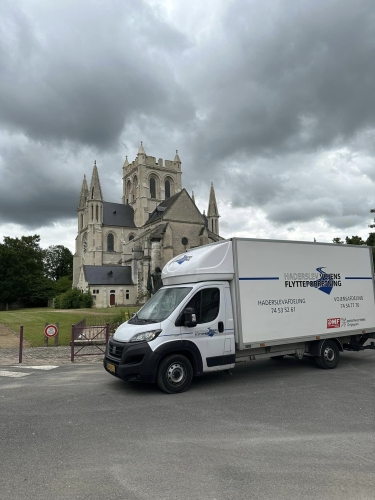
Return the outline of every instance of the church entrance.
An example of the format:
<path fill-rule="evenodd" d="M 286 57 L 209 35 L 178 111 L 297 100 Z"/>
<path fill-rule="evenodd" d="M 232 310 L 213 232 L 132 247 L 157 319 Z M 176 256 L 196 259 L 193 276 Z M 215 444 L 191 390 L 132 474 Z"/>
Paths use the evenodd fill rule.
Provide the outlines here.
<path fill-rule="evenodd" d="M 115 304 L 115 292 L 111 290 L 110 295 L 110 306 L 114 306 Z"/>

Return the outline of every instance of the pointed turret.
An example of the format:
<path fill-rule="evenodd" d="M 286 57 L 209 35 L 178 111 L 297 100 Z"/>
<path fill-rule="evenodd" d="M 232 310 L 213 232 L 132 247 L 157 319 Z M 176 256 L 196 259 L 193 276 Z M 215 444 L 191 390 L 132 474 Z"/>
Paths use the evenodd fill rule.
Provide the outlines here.
<path fill-rule="evenodd" d="M 94 164 L 91 181 L 90 188 L 90 199 L 93 200 L 103 201 L 102 193 L 101 188 L 98 171 L 97 169 L 96 162 L 95 160 Z"/>
<path fill-rule="evenodd" d="M 85 174 L 83 180 L 82 185 L 79 202 L 78 209 L 78 210 L 82 210 L 85 209 L 86 201 L 88 197 L 89 192 L 87 182 Z"/>
<path fill-rule="evenodd" d="M 123 168 L 125 168 L 129 166 L 128 156 L 126 156 L 125 163 L 124 161 Z"/>
<path fill-rule="evenodd" d="M 192 190 L 192 196 L 191 197 L 193 202 L 195 203 L 195 200 L 194 193 Z"/>
<path fill-rule="evenodd" d="M 219 235 L 219 224 L 218 220 L 220 216 L 219 216 L 213 184 L 211 181 L 211 187 L 210 191 L 209 204 L 207 213 L 208 225 L 208 229 L 214 233 Z"/>
<path fill-rule="evenodd" d="M 143 145 L 143 142 L 141 141 L 138 153 L 139 156 L 141 154 L 146 155 Z"/>
<path fill-rule="evenodd" d="M 174 162 L 177 163 L 181 163 L 181 161 L 178 154 L 178 150 L 176 150 L 176 153 L 174 158 Z"/>

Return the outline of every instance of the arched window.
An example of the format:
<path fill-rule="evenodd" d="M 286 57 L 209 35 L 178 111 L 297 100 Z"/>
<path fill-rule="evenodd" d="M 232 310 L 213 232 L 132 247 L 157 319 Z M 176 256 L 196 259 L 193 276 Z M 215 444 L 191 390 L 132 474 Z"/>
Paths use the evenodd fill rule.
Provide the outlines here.
<path fill-rule="evenodd" d="M 93 205 L 91 205 L 91 219 L 92 221 L 94 217 L 93 214 Z"/>
<path fill-rule="evenodd" d="M 134 235 L 130 235 L 129 237 L 129 241 L 133 240 L 134 239 Z"/>
<path fill-rule="evenodd" d="M 92 188 L 91 199 L 94 199 L 94 187 Z"/>
<path fill-rule="evenodd" d="M 96 221 L 100 220 L 99 219 L 99 208 L 97 204 L 96 206 Z"/>
<path fill-rule="evenodd" d="M 81 230 L 83 227 L 84 221 L 83 214 L 81 214 Z"/>
<path fill-rule="evenodd" d="M 137 176 L 134 176 L 133 181 L 133 199 L 136 200 L 138 196 L 138 181 Z"/>
<path fill-rule="evenodd" d="M 171 189 L 170 182 L 171 181 L 167 180 L 165 182 L 165 199 L 168 199 L 171 195 Z"/>
<path fill-rule="evenodd" d="M 128 200 L 130 204 L 132 202 L 131 189 L 131 183 L 132 182 L 128 181 L 127 186 L 127 190 Z"/>
<path fill-rule="evenodd" d="M 113 234 L 109 233 L 107 237 L 107 251 L 112 252 L 114 251 L 114 238 Z"/>
<path fill-rule="evenodd" d="M 155 178 L 151 177 L 150 180 L 150 195 L 151 199 L 156 199 L 156 183 Z"/>

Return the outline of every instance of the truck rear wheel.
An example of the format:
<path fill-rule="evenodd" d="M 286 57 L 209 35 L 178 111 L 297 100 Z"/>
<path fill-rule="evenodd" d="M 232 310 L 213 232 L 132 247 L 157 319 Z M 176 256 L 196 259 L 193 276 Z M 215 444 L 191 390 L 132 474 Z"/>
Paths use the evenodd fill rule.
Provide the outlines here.
<path fill-rule="evenodd" d="M 339 361 L 339 350 L 337 345 L 334 341 L 330 340 L 325 340 L 321 347 L 321 351 L 320 355 L 315 357 L 315 361 L 317 365 L 321 368 L 326 369 L 332 369 L 336 367 Z"/>
<path fill-rule="evenodd" d="M 160 389 L 169 394 L 185 392 L 190 385 L 193 377 L 193 371 L 191 363 L 185 356 L 176 354 L 177 355 L 170 355 L 163 359 L 158 367 L 157 378 L 157 383 Z"/>

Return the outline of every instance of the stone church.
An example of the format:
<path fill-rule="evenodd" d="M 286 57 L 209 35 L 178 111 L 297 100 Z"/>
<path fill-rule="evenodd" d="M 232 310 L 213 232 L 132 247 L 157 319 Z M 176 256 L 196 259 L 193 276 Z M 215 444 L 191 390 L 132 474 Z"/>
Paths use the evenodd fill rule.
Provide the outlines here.
<path fill-rule="evenodd" d="M 173 161 L 159 159 L 146 155 L 142 141 L 136 159 L 130 164 L 127 157 L 123 166 L 123 190 L 122 203 L 105 202 L 103 198 L 97 165 L 95 161 L 89 188 L 84 175 L 78 209 L 78 232 L 74 257 L 73 286 L 92 293 L 96 307 L 141 304 L 148 299 L 153 274 L 173 257 L 191 248 L 221 240 L 219 233 L 219 215 L 213 186 L 211 183 L 207 215 L 199 211 L 194 200 L 182 186 L 181 162 L 177 150 Z"/>

